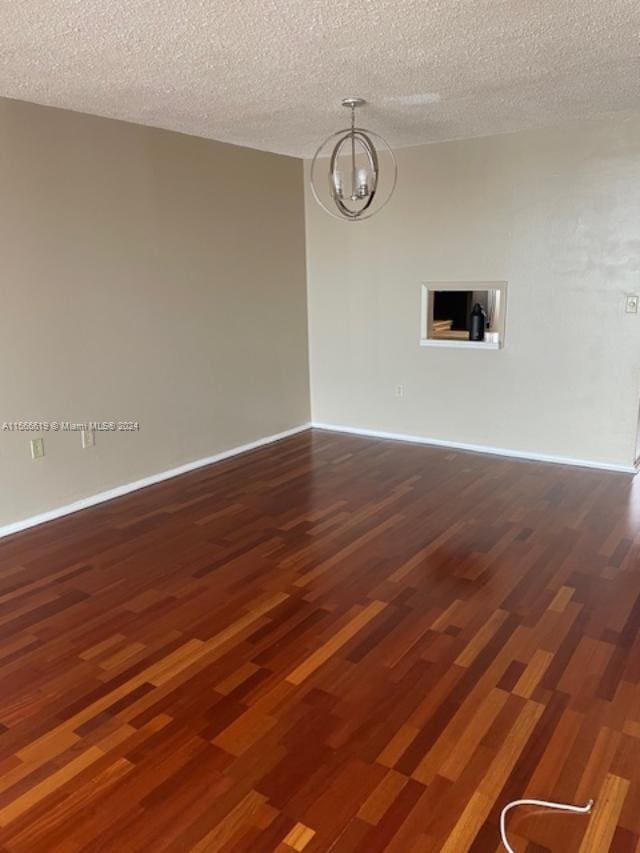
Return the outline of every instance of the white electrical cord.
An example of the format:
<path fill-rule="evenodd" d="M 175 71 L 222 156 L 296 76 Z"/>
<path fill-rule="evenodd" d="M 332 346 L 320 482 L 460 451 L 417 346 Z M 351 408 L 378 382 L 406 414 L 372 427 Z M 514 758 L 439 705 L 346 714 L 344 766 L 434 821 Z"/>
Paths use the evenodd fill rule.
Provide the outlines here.
<path fill-rule="evenodd" d="M 595 802 L 591 799 L 583 806 L 578 806 L 574 805 L 535 799 L 520 799 L 508 803 L 502 810 L 500 818 L 500 829 L 501 839 L 504 846 L 508 853 L 516 853 L 510 845 L 507 838 L 506 829 L 506 816 L 509 811 L 517 806 L 524 805 L 538 806 L 546 808 L 575 813 L 586 814 L 590 813 Z"/>

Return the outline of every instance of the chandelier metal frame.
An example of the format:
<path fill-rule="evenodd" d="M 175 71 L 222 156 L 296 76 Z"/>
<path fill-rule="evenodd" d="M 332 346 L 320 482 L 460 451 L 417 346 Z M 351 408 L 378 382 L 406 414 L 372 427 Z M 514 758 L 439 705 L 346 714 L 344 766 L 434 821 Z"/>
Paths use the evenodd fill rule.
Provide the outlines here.
<path fill-rule="evenodd" d="M 343 106 L 351 110 L 351 126 L 335 132 L 324 139 L 317 149 L 312 161 L 310 173 L 310 186 L 316 202 L 330 215 L 337 219 L 351 221 L 361 221 L 369 218 L 385 206 L 393 194 L 397 181 L 397 162 L 389 143 L 380 135 L 370 130 L 355 126 L 355 109 L 367 103 L 361 98 L 346 98 L 341 101 Z M 380 172 L 379 156 L 374 140 L 385 147 L 391 159 L 393 171 L 391 188 L 383 202 L 373 211 L 371 207 L 378 191 Z M 335 206 L 335 211 L 327 206 L 321 199 L 316 187 L 319 165 L 320 153 L 335 139 L 329 162 L 329 195 Z M 351 182 L 349 194 L 345 200 L 341 176 L 337 165 L 345 147 L 350 148 L 351 162 Z M 370 182 L 358 183 L 360 169 L 356 169 L 356 152 L 358 148 L 366 157 L 369 168 L 367 172 Z"/>

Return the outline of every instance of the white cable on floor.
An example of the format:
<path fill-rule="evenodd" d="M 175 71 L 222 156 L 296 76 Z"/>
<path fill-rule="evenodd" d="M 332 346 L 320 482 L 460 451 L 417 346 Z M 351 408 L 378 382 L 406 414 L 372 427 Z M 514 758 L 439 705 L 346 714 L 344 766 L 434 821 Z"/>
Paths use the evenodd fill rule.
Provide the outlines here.
<path fill-rule="evenodd" d="M 587 814 L 591 812 L 594 802 L 591 798 L 584 806 L 580 806 L 536 799 L 519 799 L 508 803 L 502 810 L 500 818 L 500 829 L 501 839 L 504 846 L 508 853 L 516 853 L 510 845 L 507 838 L 506 829 L 506 816 L 509 811 L 517 806 L 524 805 L 540 806 L 546 808 L 575 813 Z"/>

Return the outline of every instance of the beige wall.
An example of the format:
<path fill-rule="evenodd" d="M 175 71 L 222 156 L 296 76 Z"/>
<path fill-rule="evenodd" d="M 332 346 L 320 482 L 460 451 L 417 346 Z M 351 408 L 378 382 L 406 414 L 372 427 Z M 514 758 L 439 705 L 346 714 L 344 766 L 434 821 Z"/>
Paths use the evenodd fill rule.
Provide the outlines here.
<path fill-rule="evenodd" d="M 301 161 L 144 127 L 10 101 L 0 101 L 0 253 L 1 263 L 0 344 L 0 420 L 139 420 L 139 434 L 99 434 L 95 448 L 82 451 L 79 434 L 46 434 L 46 458 L 33 462 L 29 454 L 29 434 L 0 433 L 0 526 L 105 490 L 307 422 L 309 415 L 302 170 Z"/>
<path fill-rule="evenodd" d="M 36 434 L 0 432 L 0 526 L 305 423 L 309 417 L 302 164 L 295 160 L 154 129 L 0 99 L 0 249 L 1 253 L 0 420 L 138 420 L 140 433 L 98 434 L 96 448 L 82 451 L 78 433 L 45 434 L 46 458 L 31 461 L 28 440 Z M 640 316 L 624 314 L 625 294 L 640 292 L 640 117 L 627 115 L 602 123 L 400 150 L 398 193 L 381 216 L 354 225 L 333 221 L 307 197 L 307 264 L 313 419 L 320 422 L 622 465 L 633 461 L 640 387 Z M 419 348 L 420 284 L 427 280 L 508 281 L 507 341 L 504 351 Z M 393 393 L 398 383 L 406 386 L 403 399 Z"/>
<path fill-rule="evenodd" d="M 625 293 L 640 293 L 640 116 L 622 115 L 607 122 L 406 149 L 399 152 L 399 182 L 395 197 L 379 216 L 357 224 L 338 223 L 319 210 L 307 191 L 307 253 L 313 421 L 626 466 L 633 461 L 640 381 L 640 316 L 624 314 Z M 506 347 L 500 351 L 422 348 L 418 346 L 421 281 L 508 281 Z M 405 397 L 395 398 L 395 385 L 405 384 Z"/>

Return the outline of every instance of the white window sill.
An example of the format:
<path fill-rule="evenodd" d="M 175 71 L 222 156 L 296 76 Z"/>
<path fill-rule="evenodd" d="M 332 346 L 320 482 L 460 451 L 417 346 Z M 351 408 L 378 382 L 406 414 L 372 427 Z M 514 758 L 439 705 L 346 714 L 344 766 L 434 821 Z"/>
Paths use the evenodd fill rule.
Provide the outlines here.
<path fill-rule="evenodd" d="M 498 350 L 502 346 L 501 342 L 478 341 L 447 339 L 420 339 L 420 346 L 429 347 L 439 347 L 452 348 Z"/>

